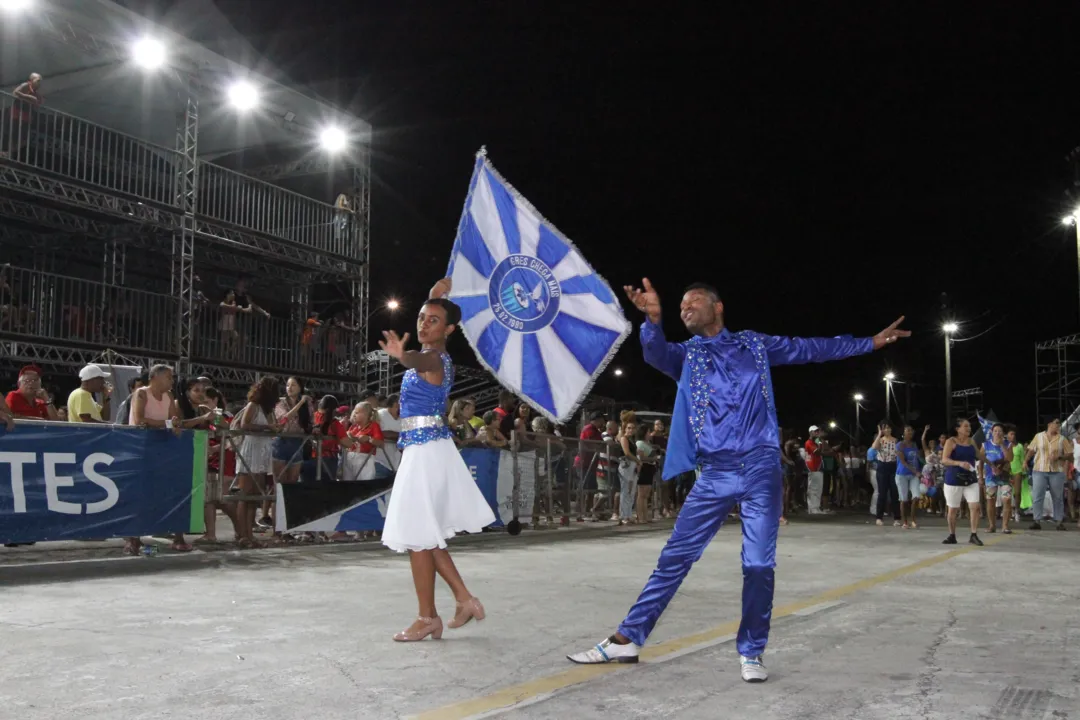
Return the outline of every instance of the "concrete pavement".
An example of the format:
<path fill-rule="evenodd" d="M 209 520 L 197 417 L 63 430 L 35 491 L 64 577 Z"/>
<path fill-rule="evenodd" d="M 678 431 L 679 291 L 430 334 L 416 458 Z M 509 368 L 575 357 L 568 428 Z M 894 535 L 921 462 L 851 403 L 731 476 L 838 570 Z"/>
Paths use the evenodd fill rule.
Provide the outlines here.
<path fill-rule="evenodd" d="M 188 572 L 5 587 L 0 592 L 0 717 L 24 720 L 183 718 L 246 720 L 422 717 L 431 720 L 473 717 L 544 718 L 1063 718 L 1080 716 L 1080 614 L 1077 610 L 1079 532 L 985 536 L 987 548 L 943 547 L 941 521 L 927 520 L 919 531 L 872 527 L 860 516 L 799 521 L 781 530 L 774 631 L 766 659 L 773 677 L 764 685 L 741 684 L 732 637 L 738 622 L 740 586 L 738 525 L 723 528 L 656 628 L 642 665 L 578 667 L 565 662 L 564 654 L 589 646 L 611 631 L 640 590 L 667 536 L 662 533 L 591 534 L 566 542 L 487 542 L 461 546 L 454 556 L 472 591 L 486 602 L 488 620 L 446 634 L 444 641 L 404 645 L 389 641 L 416 614 L 407 560 L 387 552 L 297 552 Z M 452 614 L 452 599 L 442 585 L 438 597 L 444 615 Z"/>

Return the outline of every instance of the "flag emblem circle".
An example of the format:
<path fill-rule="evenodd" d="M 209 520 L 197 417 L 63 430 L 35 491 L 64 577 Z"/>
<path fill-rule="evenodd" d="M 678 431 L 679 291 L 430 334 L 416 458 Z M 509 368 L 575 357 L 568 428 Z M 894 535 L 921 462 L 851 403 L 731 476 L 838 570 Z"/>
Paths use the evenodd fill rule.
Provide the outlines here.
<path fill-rule="evenodd" d="M 534 333 L 550 325 L 558 315 L 561 295 L 560 285 L 551 269 L 538 258 L 520 254 L 512 254 L 503 259 L 493 270 L 488 282 L 488 297 L 495 320 L 510 330 L 525 333 Z"/>

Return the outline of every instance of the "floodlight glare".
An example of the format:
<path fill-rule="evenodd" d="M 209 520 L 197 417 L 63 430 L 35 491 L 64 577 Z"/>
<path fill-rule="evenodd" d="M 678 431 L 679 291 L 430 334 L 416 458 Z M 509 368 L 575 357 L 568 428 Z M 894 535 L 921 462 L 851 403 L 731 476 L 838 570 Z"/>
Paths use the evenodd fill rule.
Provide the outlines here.
<path fill-rule="evenodd" d="M 395 311 L 399 308 L 400 304 L 398 300 L 394 299 L 390 299 L 386 304 L 387 309 L 391 311 Z"/>
<path fill-rule="evenodd" d="M 166 56 L 165 47 L 159 40 L 150 37 L 141 39 L 134 44 L 132 50 L 133 58 L 136 63 L 143 68 L 149 70 L 154 70 L 164 65 Z"/>
<path fill-rule="evenodd" d="M 893 372 L 889 372 L 885 374 L 884 379 L 887 381 L 891 381 L 895 379 L 895 375 Z"/>
<path fill-rule="evenodd" d="M 339 152 L 345 149 L 347 142 L 347 137 L 344 131 L 337 127 L 333 126 L 323 129 L 320 135 L 320 143 L 327 152 Z"/>
<path fill-rule="evenodd" d="M 238 80 L 231 85 L 228 90 L 228 98 L 233 107 L 241 111 L 247 111 L 252 109 L 258 105 L 259 95 L 257 88 L 250 82 L 243 80 Z"/>
<path fill-rule="evenodd" d="M 950 334 L 958 331 L 958 324 L 954 322 L 948 322 L 943 325 L 943 331 Z"/>
<path fill-rule="evenodd" d="M 1062 223 L 1066 226 L 1073 226 L 1076 222 L 1076 217 L 1073 215 L 1069 215 L 1062 218 Z"/>
<path fill-rule="evenodd" d="M 620 368 L 616 368 L 614 371 L 614 375 L 617 377 L 622 376 L 623 372 L 624 371 Z"/>
<path fill-rule="evenodd" d="M 864 397 L 861 393 L 858 393 L 854 394 L 853 399 L 857 402 L 861 402 L 864 398 Z"/>
<path fill-rule="evenodd" d="M 0 10 L 13 13 L 22 12 L 30 9 L 33 4 L 33 0 L 0 0 Z"/>

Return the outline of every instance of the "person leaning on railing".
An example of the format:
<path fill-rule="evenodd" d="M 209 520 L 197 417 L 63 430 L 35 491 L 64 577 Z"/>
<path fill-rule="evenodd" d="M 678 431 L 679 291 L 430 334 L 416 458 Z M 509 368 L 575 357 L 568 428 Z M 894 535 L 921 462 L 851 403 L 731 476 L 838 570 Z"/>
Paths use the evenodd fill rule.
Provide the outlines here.
<path fill-rule="evenodd" d="M 7 405 L 4 399 L 0 397 L 0 418 L 5 424 L 7 431 L 13 431 L 15 427 L 14 416 Z"/>
<path fill-rule="evenodd" d="M 110 397 L 113 388 L 106 380 L 111 376 L 95 365 L 87 365 L 79 371 L 80 387 L 75 389 L 69 396 L 67 405 L 69 410 L 69 422 L 97 423 L 107 423 L 110 416 Z M 93 397 L 93 393 L 101 393 L 102 401 L 99 405 Z"/>
<path fill-rule="evenodd" d="M 448 415 L 448 424 L 454 434 L 455 442 L 460 445 L 468 444 L 476 438 L 476 429 L 469 423 L 475 412 L 475 405 L 471 398 L 461 398 L 454 401 Z"/>
<path fill-rule="evenodd" d="M 174 373 L 170 366 L 162 364 L 152 366 L 149 372 L 149 384 L 145 387 L 137 390 L 133 400 L 131 414 L 132 424 L 142 428 L 171 430 L 178 438 L 181 434 L 183 426 L 172 391 L 174 384 Z M 177 552 L 191 552 L 192 546 L 185 541 L 184 533 L 175 533 L 171 549 Z"/>
<path fill-rule="evenodd" d="M 325 395 L 321 398 L 314 420 L 314 432 L 319 439 L 314 458 L 310 460 L 305 460 L 302 472 L 303 482 L 314 482 L 317 478 L 323 481 L 336 481 L 338 474 L 338 466 L 342 448 L 352 448 L 356 440 L 349 436 L 344 424 L 335 417 L 338 400 L 334 395 Z M 318 465 L 321 461 L 322 468 L 320 473 Z"/>
<path fill-rule="evenodd" d="M 41 384 L 42 371 L 39 367 L 32 365 L 27 365 L 20 370 L 18 378 L 18 389 L 8 393 L 6 400 L 6 407 L 13 416 L 35 419 L 56 421 L 60 419 L 51 397 Z"/>
<path fill-rule="evenodd" d="M 380 425 L 377 421 L 377 411 L 371 403 L 361 402 L 354 407 L 350 420 L 351 424 L 348 430 L 348 435 L 354 442 L 346 456 L 342 473 L 343 481 L 368 481 L 376 478 L 375 455 L 384 442 L 384 438 Z"/>
<path fill-rule="evenodd" d="M 484 425 L 477 433 L 476 440 L 486 445 L 493 447 L 505 447 L 509 444 L 507 439 L 500 429 L 500 424 L 502 419 L 495 411 L 488 411 L 483 415 Z"/>

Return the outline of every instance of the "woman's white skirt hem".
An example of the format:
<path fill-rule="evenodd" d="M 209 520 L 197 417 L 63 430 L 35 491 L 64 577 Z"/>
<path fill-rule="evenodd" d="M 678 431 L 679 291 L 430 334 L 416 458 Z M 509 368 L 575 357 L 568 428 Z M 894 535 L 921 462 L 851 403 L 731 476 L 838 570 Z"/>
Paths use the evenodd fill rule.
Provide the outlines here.
<path fill-rule="evenodd" d="M 390 495 L 381 543 L 395 552 L 419 551 L 447 547 L 447 541 L 459 532 L 477 533 L 495 521 L 495 516 L 452 440 L 443 439 L 405 447 Z"/>

